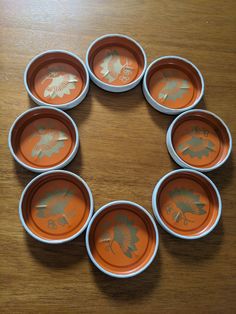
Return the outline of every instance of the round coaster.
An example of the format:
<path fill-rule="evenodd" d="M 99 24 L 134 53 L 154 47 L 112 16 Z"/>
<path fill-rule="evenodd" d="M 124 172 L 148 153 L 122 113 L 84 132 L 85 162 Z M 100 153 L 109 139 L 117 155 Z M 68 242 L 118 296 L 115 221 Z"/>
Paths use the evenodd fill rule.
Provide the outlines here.
<path fill-rule="evenodd" d="M 167 56 L 154 60 L 149 66 L 144 76 L 143 87 L 144 94 L 148 102 L 156 109 L 164 113 L 171 114 L 177 114 L 185 110 L 192 108 L 197 105 L 204 93 L 204 83 L 202 75 L 195 65 L 183 58 L 175 56 Z"/>
<path fill-rule="evenodd" d="M 110 34 L 101 37 L 95 40 L 88 49 L 86 57 L 86 62 L 91 78 L 95 84 L 104 89 L 113 92 L 121 92 L 126 91 L 136 86 L 141 80 L 146 68 L 146 56 L 142 47 L 134 40 L 124 35 L 116 34 Z"/>
<path fill-rule="evenodd" d="M 65 110 L 72 108 L 80 103 L 85 97 L 88 91 L 89 83 L 89 76 L 86 68 L 82 60 L 71 52 L 60 50 L 49 50 L 38 55 L 30 61 L 26 68 L 24 80 L 26 89 L 30 96 L 37 104 L 45 106 L 46 105 L 60 108 Z"/>
<path fill-rule="evenodd" d="M 186 166 L 203 171 L 208 171 L 219 166 L 228 158 L 232 145 L 231 135 L 227 127 L 222 120 L 212 113 L 204 110 L 192 110 L 176 118 L 173 122 L 167 134 L 167 144 L 171 153 L 175 155 L 174 159 L 183 166 Z"/>
<path fill-rule="evenodd" d="M 49 243 L 64 242 L 69 240 L 80 234 L 85 228 L 92 213 L 93 207 L 92 194 L 86 183 L 79 177 L 72 173 L 65 171 L 51 171 L 37 177 L 30 182 L 23 192 L 20 203 L 20 215 L 23 225 L 30 234 L 38 240 Z"/>
<path fill-rule="evenodd" d="M 79 137 L 77 128 L 72 119 L 65 113 L 56 109 L 42 107 L 38 108 L 34 108 L 27 111 L 17 118 L 12 127 L 9 136 L 9 144 L 12 150 L 13 156 L 20 164 L 33 171 L 40 172 L 62 167 L 69 163 L 74 157 L 78 149 L 79 143 Z"/>
<path fill-rule="evenodd" d="M 88 252 L 92 260 L 99 269 L 112 276 L 121 277 L 128 277 L 133 276 L 146 268 L 150 264 L 156 253 L 158 242 L 158 236 L 154 221 L 148 212 L 138 205 L 130 202 L 118 201 L 106 205 L 95 214 L 90 223 L 87 232 L 87 246 Z"/>
<path fill-rule="evenodd" d="M 196 171 L 181 169 L 169 173 L 159 181 L 153 192 L 153 205 L 154 213 L 160 223 L 167 231 L 176 236 L 189 239 L 199 238 L 209 233 L 214 228 L 218 221 L 221 213 L 221 202 L 219 193 L 214 184 L 204 175 Z"/>

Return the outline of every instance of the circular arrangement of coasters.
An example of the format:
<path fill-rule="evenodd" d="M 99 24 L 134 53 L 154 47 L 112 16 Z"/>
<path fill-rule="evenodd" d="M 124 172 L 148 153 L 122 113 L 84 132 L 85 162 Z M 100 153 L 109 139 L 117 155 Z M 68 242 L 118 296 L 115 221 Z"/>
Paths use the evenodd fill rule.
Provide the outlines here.
<path fill-rule="evenodd" d="M 88 49 L 86 56 L 86 64 L 92 81 L 98 86 L 106 91 L 115 92 L 122 92 L 127 91 L 135 87 L 141 80 L 145 71 L 147 63 L 146 55 L 140 44 L 128 36 L 117 34 L 110 34 L 100 37 L 92 42 Z"/>
<path fill-rule="evenodd" d="M 160 225 L 169 233 L 179 238 L 191 240 L 200 238 L 210 233 L 216 226 L 221 216 L 222 206 L 220 195 L 218 190 L 213 182 L 205 175 L 195 170 L 179 169 L 169 173 L 159 180 L 153 192 L 152 203 L 154 214 Z"/>
<path fill-rule="evenodd" d="M 44 107 L 36 107 L 28 110 L 19 116 L 15 121 L 11 127 L 8 140 L 10 150 L 15 160 L 24 167 L 34 172 L 42 172 L 61 168 L 67 165 L 75 156 L 79 147 L 79 135 L 77 127 L 71 117 L 62 111 L 54 108 Z"/>
<path fill-rule="evenodd" d="M 55 170 L 44 173 L 33 179 L 25 188 L 22 194 L 19 205 L 19 214 L 21 222 L 26 231 L 34 238 L 42 242 L 53 244 L 63 243 L 72 240 L 81 234 L 85 229 L 93 213 L 93 198 L 90 189 L 85 181 L 79 176 L 67 171 L 61 170 Z"/>
<path fill-rule="evenodd" d="M 201 99 L 204 93 L 204 83 L 203 76 L 195 65 L 188 60 L 177 56 L 167 56 L 154 60 L 149 66 L 144 76 L 143 85 L 143 91 L 146 99 L 155 109 L 167 114 L 174 115 L 178 114 L 186 110 L 191 109 L 197 105 Z"/>
<path fill-rule="evenodd" d="M 86 96 L 89 88 L 89 75 L 86 67 L 82 60 L 77 56 L 70 52 L 62 50 L 49 50 L 38 55 L 31 60 L 27 66 L 24 75 L 24 81 L 25 87 L 31 99 L 39 105 L 46 106 L 52 106 L 64 110 L 72 108 L 81 103 Z"/>
<path fill-rule="evenodd" d="M 76 156 L 79 146 L 79 133 L 76 125 L 70 116 L 62 111 L 75 107 L 86 97 L 89 87 L 89 77 L 99 87 L 110 92 L 124 92 L 133 88 L 143 80 L 143 93 L 149 104 L 157 110 L 165 114 L 178 115 L 169 127 L 166 136 L 166 145 L 171 156 L 183 169 L 172 171 L 158 181 L 152 194 L 152 204 L 154 215 L 161 226 L 172 235 L 182 239 L 197 239 L 207 235 L 214 229 L 220 219 L 222 208 L 220 193 L 212 181 L 201 172 L 211 171 L 219 167 L 228 159 L 232 149 L 232 137 L 226 124 L 215 114 L 205 110 L 193 109 L 200 101 L 204 93 L 204 80 L 198 68 L 189 60 L 176 56 L 167 56 L 156 59 L 147 68 L 147 58 L 142 46 L 135 40 L 125 35 L 117 34 L 108 34 L 95 39 L 88 48 L 86 56 L 86 66 L 76 54 L 62 50 L 50 50 L 42 53 L 33 58 L 26 67 L 24 78 L 25 87 L 30 97 L 39 107 L 27 110 L 18 117 L 10 128 L 8 142 L 11 153 L 16 161 L 22 166 L 34 172 L 44 172 L 30 181 L 23 191 L 19 203 L 19 215 L 22 224 L 28 234 L 39 241 L 50 244 L 58 244 L 72 240 L 78 236 L 87 228 L 85 241 L 88 255 L 95 266 L 109 276 L 120 278 L 132 277 L 141 273 L 151 264 L 157 253 L 159 242 L 158 230 L 154 219 L 146 209 L 135 203 L 128 201 L 115 201 L 102 206 L 93 216 L 93 199 L 91 191 L 85 181 L 76 174 L 59 169 L 67 165 Z"/>
<path fill-rule="evenodd" d="M 116 201 L 105 205 L 96 212 L 89 223 L 86 234 L 86 245 L 89 257 L 96 267 L 108 275 L 120 278 L 125 278 L 134 276 L 145 270 L 152 262 L 157 252 L 159 240 L 158 235 L 158 231 L 153 218 L 148 211 L 139 205 L 132 202 L 124 201 Z"/>
<path fill-rule="evenodd" d="M 168 151 L 174 160 L 181 166 L 185 168 L 189 168 L 205 172 L 213 170 L 221 166 L 228 158 L 232 149 L 232 140 L 230 132 L 226 124 L 218 116 L 211 112 L 205 110 L 195 109 L 196 110 L 191 110 L 181 114 L 174 120 L 168 129 L 166 139 Z"/>

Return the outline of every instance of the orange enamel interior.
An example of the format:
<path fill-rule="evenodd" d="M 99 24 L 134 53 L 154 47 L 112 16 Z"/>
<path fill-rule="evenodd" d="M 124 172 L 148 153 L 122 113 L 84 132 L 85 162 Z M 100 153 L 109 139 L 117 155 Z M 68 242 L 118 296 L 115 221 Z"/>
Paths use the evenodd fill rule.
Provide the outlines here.
<path fill-rule="evenodd" d="M 99 80 L 105 83 L 110 85 L 119 86 L 126 85 L 134 81 L 142 74 L 144 67 L 144 63 L 145 63 L 143 54 L 141 50 L 135 43 L 130 40 L 126 38 L 115 36 L 103 38 L 95 43 L 91 48 L 88 58 L 90 67 L 93 72 Z M 111 82 L 106 78 L 106 72 L 104 76 L 102 73 L 102 63 L 107 54 L 114 51 L 117 52 L 120 58 L 119 61 L 123 68 L 118 76 Z M 129 75 L 125 75 L 125 65 L 128 59 L 128 66 L 131 70 Z M 114 63 L 118 57 L 114 56 L 113 60 L 110 61 L 110 65 L 109 70 L 112 75 L 112 62 Z"/>
<path fill-rule="evenodd" d="M 160 60 L 153 65 L 150 69 L 147 76 L 147 86 L 150 93 L 152 97 L 156 102 L 165 107 L 172 109 L 179 109 L 186 108 L 192 105 L 199 97 L 203 88 L 200 77 L 197 71 L 188 63 L 180 59 L 170 58 L 166 58 Z M 168 92 L 167 87 L 168 83 L 174 85 Z M 176 95 L 181 92 L 181 93 L 176 99 L 170 96 Z M 182 84 L 187 84 L 187 88 Z"/>
<path fill-rule="evenodd" d="M 45 108 L 40 108 L 36 110 L 28 112 L 20 118 L 13 129 L 11 141 L 14 152 L 19 159 L 21 161 L 25 164 L 34 168 L 50 168 L 59 164 L 60 164 L 68 158 L 74 150 L 76 141 L 76 136 L 74 127 L 71 122 L 63 113 Z M 63 134 L 63 138 L 66 139 L 56 152 L 51 155 L 45 155 L 41 157 L 41 154 L 45 145 L 40 146 L 43 136 L 52 133 L 58 136 L 57 140 L 51 142 L 52 145 L 56 146 L 58 139 L 60 142 L 59 134 Z M 36 152 L 38 146 L 38 154 L 34 153 L 36 148 Z"/>
<path fill-rule="evenodd" d="M 172 131 L 172 144 L 175 151 L 182 160 L 188 164 L 195 167 L 204 168 L 208 168 L 216 165 L 225 159 L 228 153 L 230 145 L 229 142 L 230 140 L 227 131 L 225 127 L 218 119 L 211 115 L 206 112 L 191 112 L 186 114 L 178 120 L 174 127 Z M 199 139 L 200 141 L 199 145 L 193 148 L 190 144 L 193 137 Z M 191 154 L 189 154 L 185 151 L 186 149 L 190 149 L 196 153 L 200 151 L 201 157 L 195 156 L 191 157 Z M 206 153 L 203 151 L 207 149 Z"/>
<path fill-rule="evenodd" d="M 217 195 L 210 183 L 202 177 L 196 174 L 187 171 L 183 173 L 175 173 L 167 178 L 162 184 L 158 192 L 156 201 L 159 214 L 166 226 L 176 233 L 185 236 L 197 236 L 208 230 L 216 221 L 218 214 L 219 205 Z M 200 210 L 202 214 L 197 214 Z M 180 208 L 184 209 L 181 212 Z"/>
<path fill-rule="evenodd" d="M 75 178 L 75 177 L 68 174 L 58 172 L 49 174 L 38 179 L 31 185 L 24 196 L 22 207 L 23 217 L 26 224 L 32 233 L 43 239 L 50 240 L 57 240 L 66 239 L 78 233 L 83 227 L 87 221 L 90 211 L 90 201 L 88 192 L 84 184 Z M 58 211 L 58 206 L 60 207 Z"/>
<path fill-rule="evenodd" d="M 86 73 L 83 66 L 80 61 L 72 56 L 62 52 L 50 52 L 45 54 L 38 57 L 31 65 L 27 73 L 27 83 L 30 90 L 33 95 L 38 99 L 48 104 L 55 105 L 60 105 L 65 104 L 72 101 L 78 97 L 84 89 L 86 82 Z M 58 96 L 54 97 L 45 96 L 45 90 L 53 83 L 53 79 L 48 76 L 50 72 L 53 72 L 53 69 L 57 69 L 57 76 L 70 74 L 77 78 L 74 84 L 74 88 L 70 90 L 61 97 Z"/>
<path fill-rule="evenodd" d="M 116 274 L 129 274 L 137 271 L 145 266 L 153 255 L 156 244 L 156 239 L 154 227 L 148 216 L 142 211 L 134 205 L 122 204 L 115 205 L 112 205 L 100 213 L 95 219 L 91 227 L 89 237 L 89 243 L 92 255 L 98 264 L 106 271 Z"/>

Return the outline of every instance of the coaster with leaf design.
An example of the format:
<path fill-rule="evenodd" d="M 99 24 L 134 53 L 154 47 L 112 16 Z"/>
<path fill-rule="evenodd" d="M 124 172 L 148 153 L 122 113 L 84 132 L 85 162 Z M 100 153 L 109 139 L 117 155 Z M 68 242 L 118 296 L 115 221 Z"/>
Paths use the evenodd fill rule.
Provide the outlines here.
<path fill-rule="evenodd" d="M 127 36 L 119 34 L 109 34 L 100 37 L 93 41 L 87 51 L 86 62 L 90 76 L 94 83 L 106 90 L 114 92 L 121 92 L 126 91 L 136 86 L 141 80 L 145 70 L 147 61 L 145 53 L 142 47 L 133 39 Z"/>
<path fill-rule="evenodd" d="M 62 243 L 73 239 L 79 235 L 86 227 L 93 213 L 93 201 L 92 194 L 88 186 L 84 180 L 78 176 L 70 172 L 62 170 L 57 170 L 44 173 L 38 176 L 30 182 L 23 192 L 19 206 L 21 222 L 28 233 L 39 241 L 47 243 Z"/>
<path fill-rule="evenodd" d="M 192 239 L 204 236 L 213 230 L 219 219 L 221 214 L 221 201 L 219 193 L 213 182 L 206 176 L 194 170 L 179 169 L 169 173 L 160 180 L 154 189 L 152 201 L 154 213 L 158 221 L 167 231 L 176 236 L 187 239 Z"/>
<path fill-rule="evenodd" d="M 167 146 L 170 153 L 176 162 L 182 166 L 191 168 L 202 171 L 208 171 L 219 167 L 226 161 L 230 154 L 232 147 L 232 141 L 230 131 L 224 122 L 216 115 L 206 110 L 196 109 L 183 113 L 174 120 L 168 130 L 167 135 Z"/>
<path fill-rule="evenodd" d="M 89 74 L 82 60 L 77 56 L 69 51 L 59 50 L 49 50 L 38 55 L 33 58 L 26 67 L 24 79 L 25 87 L 30 97 L 38 104 L 56 107 L 64 110 L 72 108 L 80 103 L 85 97 L 88 91 L 89 85 Z"/>
<path fill-rule="evenodd" d="M 77 127 L 71 117 L 62 111 L 54 108 L 40 107 L 36 107 L 28 110 L 18 117 L 13 124 L 9 133 L 9 145 L 14 158 L 23 166 L 28 169 L 35 172 L 44 172 L 50 170 L 61 168 L 68 164 L 74 157 L 78 151 L 79 143 L 79 135 Z"/>
<path fill-rule="evenodd" d="M 91 259 L 98 268 L 111 276 L 120 277 L 128 277 L 133 276 L 142 271 L 150 264 L 156 254 L 158 243 L 158 233 L 153 219 L 149 213 L 140 206 L 134 203 L 125 201 L 117 201 L 106 205 L 96 212 L 89 224 L 86 237 L 86 243 L 88 252 Z"/>
<path fill-rule="evenodd" d="M 154 60 L 149 66 L 144 76 L 143 87 L 144 94 L 147 100 L 155 109 L 167 114 L 177 114 L 191 108 L 195 107 L 202 98 L 204 91 L 204 81 L 202 75 L 197 67 L 190 61 L 181 57 L 175 56 L 166 56 Z"/>

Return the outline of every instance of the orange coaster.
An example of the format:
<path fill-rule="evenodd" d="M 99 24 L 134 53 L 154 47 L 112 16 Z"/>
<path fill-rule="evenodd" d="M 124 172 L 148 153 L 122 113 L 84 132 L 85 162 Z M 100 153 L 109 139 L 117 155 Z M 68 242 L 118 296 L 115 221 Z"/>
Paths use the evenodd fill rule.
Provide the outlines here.
<path fill-rule="evenodd" d="M 147 86 L 150 94 L 155 101 L 162 106 L 172 109 L 181 109 L 189 107 L 193 105 L 197 101 L 200 96 L 202 92 L 203 87 L 200 75 L 193 65 L 191 65 L 189 61 L 176 57 L 166 57 L 164 58 L 160 58 L 150 69 L 147 78 Z"/>
<path fill-rule="evenodd" d="M 96 40 L 89 49 L 87 59 L 89 71 L 93 74 L 91 75 L 96 77 L 95 83 L 97 83 L 97 78 L 100 82 L 99 86 L 106 89 L 105 85 L 120 86 L 127 85 L 135 81 L 143 75 L 146 62 L 146 57 L 144 53 L 136 42 L 125 36 L 121 35 L 106 35 Z M 111 88 L 110 91 L 116 91 L 116 89 Z"/>
<path fill-rule="evenodd" d="M 221 210 L 221 203 L 219 193 L 208 178 L 204 175 L 192 170 L 178 170 L 172 172 L 164 179 L 161 182 L 154 192 L 154 211 L 161 224 L 166 228 L 170 230 L 176 235 L 187 238 L 203 236 L 211 230 L 218 221 Z"/>
<path fill-rule="evenodd" d="M 24 113 L 17 121 L 12 131 L 11 142 L 13 150 L 18 160 L 32 170 L 36 169 L 48 169 L 62 164 L 67 161 L 76 152 L 78 144 L 78 136 L 76 127 L 69 116 L 61 111 L 54 109 L 41 107 L 32 109 Z"/>
<path fill-rule="evenodd" d="M 21 205 L 23 221 L 32 234 L 41 240 L 42 239 L 47 241 L 62 240 L 68 239 L 79 233 L 83 229 L 90 215 L 91 209 L 91 201 L 89 193 L 83 181 L 75 175 L 69 172 L 63 171 L 54 171 L 38 176 L 28 188 L 26 188 Z"/>
<path fill-rule="evenodd" d="M 179 119 L 172 131 L 172 144 L 175 151 L 182 160 L 193 167 L 202 168 L 208 168 L 213 167 L 225 159 L 229 151 L 230 141 L 226 128 L 222 125 L 218 119 L 204 111 L 194 111 L 186 114 Z"/>
<path fill-rule="evenodd" d="M 27 73 L 27 84 L 30 91 L 39 101 L 44 102 L 41 104 L 60 105 L 69 103 L 79 97 L 85 86 L 86 80 L 86 74 L 83 65 L 75 58 L 69 54 L 61 52 L 49 52 L 41 55 L 32 62 Z"/>
<path fill-rule="evenodd" d="M 89 246 L 92 257 L 102 270 L 109 274 L 123 276 L 137 272 L 145 267 L 150 261 L 155 253 L 157 246 L 157 240 L 156 231 L 153 223 L 147 214 L 138 207 L 130 203 L 119 203 L 118 204 L 112 203 L 99 213 L 93 221 L 89 233 Z"/>

